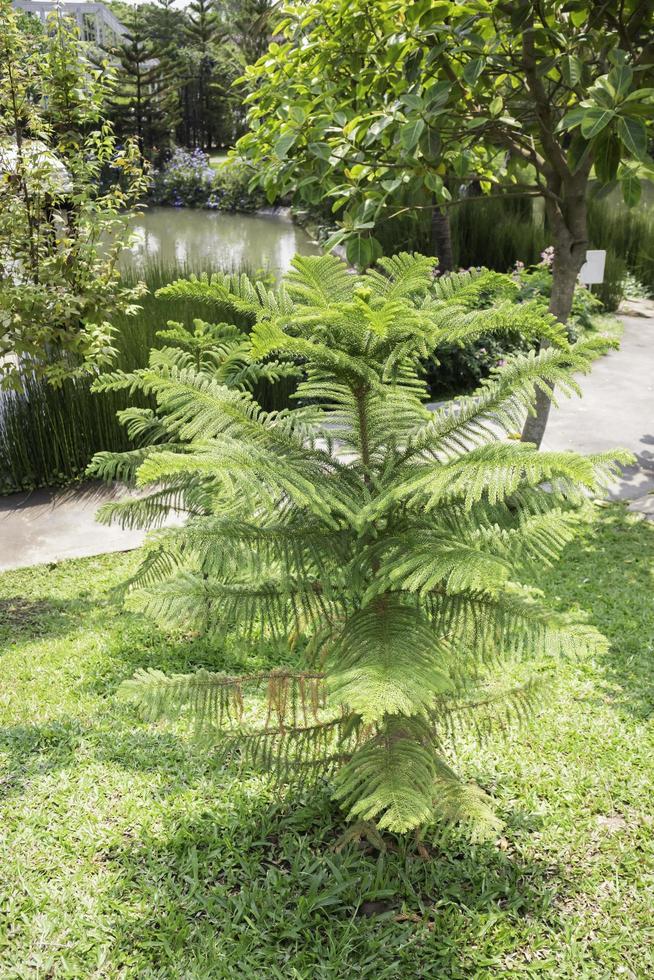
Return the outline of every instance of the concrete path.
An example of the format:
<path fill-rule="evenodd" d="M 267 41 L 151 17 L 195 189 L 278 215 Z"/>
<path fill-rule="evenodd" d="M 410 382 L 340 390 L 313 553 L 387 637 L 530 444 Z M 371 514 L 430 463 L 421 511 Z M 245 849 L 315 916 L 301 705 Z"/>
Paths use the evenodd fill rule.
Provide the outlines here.
<path fill-rule="evenodd" d="M 120 490 L 112 490 L 99 483 L 90 483 L 59 491 L 42 490 L 11 495 L 0 499 L 0 570 L 136 548 L 143 542 L 144 532 L 123 530 L 116 526 L 105 526 L 95 522 L 95 513 L 101 504 L 109 500 L 119 499 L 122 494 Z"/>
<path fill-rule="evenodd" d="M 625 329 L 621 348 L 596 362 L 591 374 L 582 379 L 583 399 L 564 399 L 558 409 L 552 409 L 543 447 L 549 449 L 572 449 L 589 453 L 623 446 L 637 455 L 637 463 L 627 469 L 612 490 L 612 496 L 630 501 L 632 508 L 654 515 L 654 441 L 654 316 L 624 316 Z M 93 516 L 102 502 L 119 497 L 122 492 L 94 483 L 89 484 L 64 491 L 39 491 L 0 498 L 0 570 L 136 548 L 142 543 L 145 533 L 98 525 Z"/>
<path fill-rule="evenodd" d="M 630 501 L 630 507 L 654 518 L 654 426 L 654 316 L 626 316 L 621 316 L 625 327 L 620 349 L 612 352 L 595 362 L 591 374 L 581 379 L 583 398 L 562 399 L 559 408 L 552 408 L 543 444 L 543 449 L 576 450 L 582 452 L 596 452 L 619 447 L 627 448 L 637 457 L 637 463 L 625 469 L 620 480 L 611 488 L 611 497 Z"/>

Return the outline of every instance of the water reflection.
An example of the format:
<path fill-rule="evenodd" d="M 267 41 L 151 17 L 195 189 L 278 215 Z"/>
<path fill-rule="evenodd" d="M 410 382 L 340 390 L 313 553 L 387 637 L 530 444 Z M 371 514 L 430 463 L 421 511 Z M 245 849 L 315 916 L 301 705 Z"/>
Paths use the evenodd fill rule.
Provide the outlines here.
<path fill-rule="evenodd" d="M 294 225 L 286 213 L 247 215 L 200 210 L 154 207 L 135 218 L 132 223 L 133 243 L 121 256 L 121 267 L 141 273 L 145 265 L 153 262 L 166 266 L 174 264 L 197 270 L 267 269 L 279 275 L 288 270 L 293 254 L 319 254 L 319 249 L 310 239 L 304 230 Z"/>

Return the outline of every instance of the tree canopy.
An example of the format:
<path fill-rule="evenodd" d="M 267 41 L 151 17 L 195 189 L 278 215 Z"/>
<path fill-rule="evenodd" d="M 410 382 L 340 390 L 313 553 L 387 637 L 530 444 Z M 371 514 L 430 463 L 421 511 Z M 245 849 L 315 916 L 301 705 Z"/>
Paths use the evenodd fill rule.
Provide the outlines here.
<path fill-rule="evenodd" d="M 585 258 L 587 243 L 586 199 L 591 179 L 601 193 L 619 183 L 628 205 L 638 202 L 641 180 L 654 172 L 647 152 L 654 105 L 651 1 L 592 3 L 546 0 L 447 2 L 384 0 L 371 5 L 363 0 L 320 0 L 311 4 L 287 4 L 277 29 L 281 39 L 248 71 L 251 131 L 240 140 L 238 149 L 256 165 L 270 198 L 285 192 L 312 206 L 328 204 L 339 222 L 350 260 L 365 267 L 381 252 L 374 229 L 405 210 L 430 209 L 434 214 L 435 243 L 450 263 L 442 209 L 455 205 L 471 187 L 544 198 L 554 251 L 551 311 L 564 322 L 570 313 L 575 282 Z M 530 428 L 530 438 L 540 441 L 544 418 Z"/>

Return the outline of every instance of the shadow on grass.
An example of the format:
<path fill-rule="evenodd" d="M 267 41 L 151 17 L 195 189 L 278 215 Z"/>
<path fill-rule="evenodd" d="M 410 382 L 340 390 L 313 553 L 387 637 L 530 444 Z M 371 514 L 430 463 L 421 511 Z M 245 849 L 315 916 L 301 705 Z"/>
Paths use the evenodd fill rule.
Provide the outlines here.
<path fill-rule="evenodd" d="M 351 845 L 338 855 L 330 847 L 344 829 L 341 815 L 325 793 L 306 801 L 290 797 L 272 804 L 253 795 L 228 808 L 220 805 L 188 818 L 178 816 L 154 835 L 144 835 L 106 857 L 120 869 L 115 903 L 135 912 L 112 923 L 117 956 L 142 957 L 155 976 L 230 977 L 242 972 L 255 977 L 356 977 L 470 976 L 484 961 L 485 942 L 491 947 L 495 923 L 505 935 L 527 929 L 529 919 L 553 917 L 552 902 L 562 885 L 552 867 L 488 845 L 471 845 L 452 835 L 433 846 L 431 860 L 420 859 L 411 841 L 388 838 L 393 848 L 383 855 Z"/>
<path fill-rule="evenodd" d="M 589 622 L 598 628 L 610 642 L 608 652 L 598 655 L 597 662 L 605 677 L 604 700 L 640 719 L 647 719 L 654 714 L 654 545 L 654 525 L 647 521 L 635 519 L 621 503 L 601 510 L 599 518 L 582 528 L 577 539 L 567 547 L 555 568 L 543 572 L 541 581 L 536 582 L 550 600 L 566 611 L 577 606 L 587 614 Z"/>
<path fill-rule="evenodd" d="M 37 773 L 41 775 L 75 765 L 77 753 L 83 731 L 78 719 L 66 719 L 41 724 L 8 726 L 0 728 L 0 752 L 5 758 L 0 774 L 0 799 L 26 791 L 32 776 Z"/>
<path fill-rule="evenodd" d="M 79 628 L 78 615 L 83 612 L 85 604 L 77 600 L 72 603 L 46 599 L 32 599 L 22 593 L 6 597 L 0 597 L 0 654 L 8 649 L 10 643 L 61 637 Z M 90 610 L 91 603 L 85 605 Z"/>

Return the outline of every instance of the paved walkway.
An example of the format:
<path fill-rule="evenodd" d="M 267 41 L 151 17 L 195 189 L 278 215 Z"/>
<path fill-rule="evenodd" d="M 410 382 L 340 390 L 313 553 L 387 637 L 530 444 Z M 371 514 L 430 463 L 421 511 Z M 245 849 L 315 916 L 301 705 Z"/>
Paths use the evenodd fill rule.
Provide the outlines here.
<path fill-rule="evenodd" d="M 558 409 L 552 409 L 543 447 L 550 449 L 572 449 L 584 452 L 600 451 L 620 446 L 630 449 L 637 457 L 637 463 L 627 469 L 612 489 L 612 496 L 631 501 L 631 507 L 654 516 L 654 442 L 654 317 L 624 316 L 625 329 L 621 348 L 596 362 L 591 374 L 582 379 L 583 399 L 564 399 Z M 120 491 L 90 483 L 67 491 L 39 491 L 0 498 L 0 570 L 136 548 L 142 543 L 145 533 L 98 525 L 93 516 L 102 502 L 120 496 Z"/>
<path fill-rule="evenodd" d="M 629 449 L 637 458 L 637 462 L 624 470 L 622 476 L 611 489 L 611 497 L 630 501 L 632 509 L 641 511 L 654 518 L 654 430 L 654 317 L 622 316 L 625 328 L 620 348 L 595 362 L 591 374 L 581 379 L 583 398 L 562 399 L 559 408 L 552 408 L 543 443 L 543 449 L 567 449 L 583 452 L 595 452 L 621 447 Z"/>
<path fill-rule="evenodd" d="M 0 570 L 136 548 L 143 542 L 144 532 L 123 530 L 117 526 L 105 526 L 95 522 L 95 514 L 100 505 L 109 500 L 119 499 L 122 494 L 118 489 L 112 490 L 99 483 L 89 483 L 62 491 L 41 490 L 11 495 L 0 499 Z"/>

